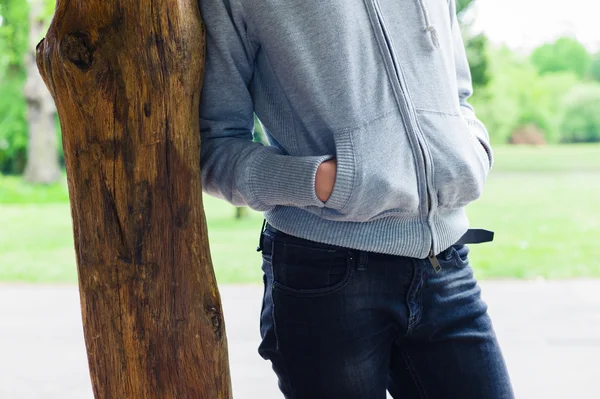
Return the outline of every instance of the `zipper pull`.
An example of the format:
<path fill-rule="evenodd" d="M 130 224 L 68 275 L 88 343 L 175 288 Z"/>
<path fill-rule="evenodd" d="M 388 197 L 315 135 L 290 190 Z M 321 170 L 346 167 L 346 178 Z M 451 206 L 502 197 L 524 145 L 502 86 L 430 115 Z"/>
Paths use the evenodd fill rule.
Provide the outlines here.
<path fill-rule="evenodd" d="M 437 273 L 441 272 L 442 268 L 438 260 L 433 251 L 431 248 L 428 258 L 435 272 Z"/>

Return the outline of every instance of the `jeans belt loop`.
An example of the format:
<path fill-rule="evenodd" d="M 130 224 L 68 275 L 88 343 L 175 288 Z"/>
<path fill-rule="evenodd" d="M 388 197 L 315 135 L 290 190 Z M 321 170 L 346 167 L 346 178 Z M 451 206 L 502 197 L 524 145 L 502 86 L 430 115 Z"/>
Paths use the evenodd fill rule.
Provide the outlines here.
<path fill-rule="evenodd" d="M 266 226 L 267 222 L 264 218 L 260 234 L 259 240 L 259 244 L 256 250 L 259 252 L 263 251 L 264 247 L 263 242 L 264 233 L 266 229 Z"/>
<path fill-rule="evenodd" d="M 357 270 L 362 271 L 364 271 L 368 269 L 368 252 L 366 251 L 360 251 L 359 254 L 358 265 Z"/>

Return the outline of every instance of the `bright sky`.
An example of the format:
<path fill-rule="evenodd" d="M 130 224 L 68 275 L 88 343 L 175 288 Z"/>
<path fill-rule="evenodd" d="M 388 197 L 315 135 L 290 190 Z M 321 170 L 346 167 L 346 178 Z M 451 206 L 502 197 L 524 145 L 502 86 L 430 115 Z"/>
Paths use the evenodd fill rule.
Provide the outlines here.
<path fill-rule="evenodd" d="M 591 51 L 600 51 L 600 2 L 595 0 L 477 0 L 471 17 L 475 17 L 474 28 L 478 31 L 483 30 L 494 43 L 505 43 L 510 47 L 516 50 L 529 51 L 544 42 L 551 41 L 562 35 L 574 36 L 579 40 Z"/>

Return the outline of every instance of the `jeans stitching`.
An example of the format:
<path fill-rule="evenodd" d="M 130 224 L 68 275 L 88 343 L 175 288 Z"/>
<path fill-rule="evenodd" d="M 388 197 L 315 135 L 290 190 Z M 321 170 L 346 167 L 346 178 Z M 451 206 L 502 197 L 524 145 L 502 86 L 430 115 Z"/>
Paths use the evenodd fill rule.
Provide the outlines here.
<path fill-rule="evenodd" d="M 428 398 L 423 385 L 411 360 L 407 352 L 401 351 L 403 357 L 410 373 L 422 399 L 428 399 Z"/>
<path fill-rule="evenodd" d="M 354 268 L 347 264 L 347 269 L 342 280 L 336 284 L 330 287 L 315 289 L 300 290 L 291 288 L 281 284 L 275 280 L 274 268 L 275 266 L 273 261 L 272 263 L 273 287 L 273 291 L 275 291 L 300 298 L 311 298 L 329 296 L 343 289 L 351 283 L 354 275 Z M 302 245 L 292 243 L 288 243 L 283 239 L 283 245 L 293 245 L 302 247 Z M 271 256 L 274 255 L 276 238 L 273 240 Z M 315 247 L 314 249 L 319 250 L 327 251 L 327 249 Z M 335 251 L 340 251 L 336 247 Z M 348 254 L 346 254 L 347 259 Z"/>
<path fill-rule="evenodd" d="M 409 313 L 409 317 L 406 334 L 408 334 L 412 331 L 416 324 L 420 319 L 420 315 L 415 315 L 413 311 L 413 301 L 412 299 L 417 297 L 417 292 L 420 288 L 421 282 L 420 274 L 418 269 L 414 262 L 411 262 L 414 272 L 412 280 L 409 288 L 406 295 L 406 303 Z M 417 299 L 416 303 L 419 308 L 420 304 Z"/>
<path fill-rule="evenodd" d="M 272 307 L 271 310 L 271 317 L 273 325 L 273 330 L 275 338 L 275 352 L 279 352 L 279 339 L 277 334 L 275 316 L 275 306 L 273 292 L 274 288 L 273 283 L 273 265 L 271 259 L 265 259 L 265 255 L 263 255 L 263 259 L 267 264 L 270 268 L 270 277 L 266 276 L 267 280 L 271 280 L 270 294 Z M 266 286 L 265 288 L 265 294 L 266 292 Z"/>
<path fill-rule="evenodd" d="M 310 298 L 328 296 L 333 294 L 339 291 L 347 286 L 350 282 L 354 274 L 354 268 L 348 268 L 345 276 L 342 281 L 335 285 L 331 287 L 324 288 L 316 290 L 298 290 L 287 287 L 278 282 L 274 280 L 273 283 L 273 289 L 279 292 L 293 296 L 301 298 Z"/>
<path fill-rule="evenodd" d="M 417 290 L 418 290 L 417 295 L 418 314 L 414 322 L 415 327 L 421 320 L 423 315 L 423 297 L 422 292 L 424 284 L 423 277 L 422 273 L 421 275 L 420 273 L 419 284 Z"/>
<path fill-rule="evenodd" d="M 280 342 L 277 330 L 277 326 L 275 308 L 276 308 L 274 292 L 276 287 L 272 283 L 271 288 L 271 298 L 272 308 L 271 315 L 273 322 L 273 330 L 275 338 L 275 355 L 279 357 L 284 369 L 286 383 L 290 390 L 291 396 L 292 397 L 288 399 L 294 399 L 295 395 L 291 382 L 287 364 L 286 362 L 280 346 Z M 271 262 L 271 275 L 274 276 L 273 271 L 273 265 Z M 273 281 L 274 284 L 274 278 Z"/>
<path fill-rule="evenodd" d="M 464 268 L 468 266 L 469 266 L 469 260 L 468 257 L 466 261 L 464 261 L 460 255 L 460 254 L 456 248 L 452 247 L 451 248 L 452 256 L 454 260 L 454 266 L 458 268 Z"/>

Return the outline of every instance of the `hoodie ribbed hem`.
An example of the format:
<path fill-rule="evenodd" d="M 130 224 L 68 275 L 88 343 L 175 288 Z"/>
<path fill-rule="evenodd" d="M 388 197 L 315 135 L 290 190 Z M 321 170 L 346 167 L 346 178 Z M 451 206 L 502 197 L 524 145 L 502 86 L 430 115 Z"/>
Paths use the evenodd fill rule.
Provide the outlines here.
<path fill-rule="evenodd" d="M 431 248 L 432 238 L 434 245 L 434 252 L 439 253 L 459 240 L 468 228 L 468 220 L 463 209 L 449 210 L 442 210 L 431 218 L 436 236 L 432 237 L 426 220 L 413 218 L 406 218 L 392 215 L 366 222 L 345 222 L 326 220 L 301 208 L 279 206 L 271 211 L 265 213 L 266 220 L 277 229 L 294 236 L 322 243 L 360 250 L 422 259 L 426 258 Z"/>
<path fill-rule="evenodd" d="M 433 249 L 436 254 L 438 254 L 454 244 L 465 234 L 469 227 L 469 222 L 464 208 L 454 209 L 437 208 L 431 218 L 431 223 L 433 230 L 435 233 L 433 244 Z"/>

